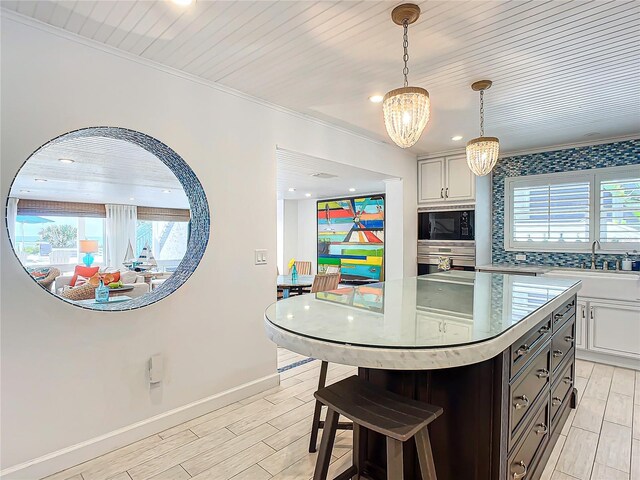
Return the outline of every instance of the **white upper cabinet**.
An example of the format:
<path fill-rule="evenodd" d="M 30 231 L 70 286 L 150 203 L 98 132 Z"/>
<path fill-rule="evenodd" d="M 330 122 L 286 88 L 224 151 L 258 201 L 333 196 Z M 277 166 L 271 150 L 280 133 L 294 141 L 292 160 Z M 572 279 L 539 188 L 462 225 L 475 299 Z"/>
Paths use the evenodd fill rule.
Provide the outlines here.
<path fill-rule="evenodd" d="M 418 166 L 419 192 L 419 202 L 438 202 L 443 201 L 445 188 L 445 158 L 435 160 L 426 162 L 420 162 Z"/>
<path fill-rule="evenodd" d="M 468 167 L 465 155 L 452 156 L 418 161 L 418 177 L 419 181 L 418 196 L 418 203 L 439 204 L 447 205 L 475 203 L 475 176 Z"/>

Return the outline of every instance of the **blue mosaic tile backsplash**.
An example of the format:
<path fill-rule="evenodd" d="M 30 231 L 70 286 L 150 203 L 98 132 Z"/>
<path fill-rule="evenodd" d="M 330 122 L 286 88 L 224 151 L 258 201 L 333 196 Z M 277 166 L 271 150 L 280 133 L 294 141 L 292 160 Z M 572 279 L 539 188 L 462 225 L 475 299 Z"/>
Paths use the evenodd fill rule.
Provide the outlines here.
<path fill-rule="evenodd" d="M 568 267 L 580 267 L 583 262 L 588 266 L 591 260 L 590 253 L 581 253 L 504 251 L 504 192 L 505 178 L 530 175 L 566 172 L 617 166 L 640 165 L 640 140 L 627 141 L 518 156 L 508 157 L 500 159 L 493 172 L 492 186 L 493 190 L 492 197 L 492 263 L 563 266 Z M 598 262 L 621 259 L 622 255 L 599 255 Z M 527 254 L 526 261 L 519 261 L 514 257 L 518 254 Z M 633 259 L 640 259 L 639 255 Z"/>

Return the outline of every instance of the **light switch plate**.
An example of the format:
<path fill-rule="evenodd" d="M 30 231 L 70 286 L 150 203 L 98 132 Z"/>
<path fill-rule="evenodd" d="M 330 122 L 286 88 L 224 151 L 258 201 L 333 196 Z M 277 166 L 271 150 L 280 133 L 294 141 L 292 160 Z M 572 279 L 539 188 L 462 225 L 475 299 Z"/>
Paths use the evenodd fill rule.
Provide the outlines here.
<path fill-rule="evenodd" d="M 526 254 L 516 254 L 515 258 L 519 261 L 523 261 L 526 260 Z"/>
<path fill-rule="evenodd" d="M 267 264 L 267 250 L 265 249 L 256 249 L 255 252 L 255 265 L 263 265 Z"/>

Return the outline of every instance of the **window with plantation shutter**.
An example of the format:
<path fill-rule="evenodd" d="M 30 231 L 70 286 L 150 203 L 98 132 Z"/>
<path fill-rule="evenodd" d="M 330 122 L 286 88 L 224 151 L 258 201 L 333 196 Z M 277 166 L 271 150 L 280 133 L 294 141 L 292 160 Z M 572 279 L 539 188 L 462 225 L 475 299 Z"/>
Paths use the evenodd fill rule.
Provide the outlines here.
<path fill-rule="evenodd" d="M 589 251 L 593 241 L 599 240 L 603 251 L 620 252 L 640 249 L 640 165 L 626 167 L 617 167 L 509 178 L 505 179 L 505 250 L 517 251 Z"/>
<path fill-rule="evenodd" d="M 640 242 L 640 171 L 638 176 L 634 178 L 620 178 L 608 180 L 599 181 L 599 239 L 601 243 L 625 244 Z"/>
<path fill-rule="evenodd" d="M 579 182 L 577 183 L 567 183 L 517 187 L 513 191 L 513 217 L 512 240 L 516 242 L 551 243 L 574 242 L 588 242 L 590 225 L 589 216 L 589 204 L 590 186 L 589 182 Z"/>

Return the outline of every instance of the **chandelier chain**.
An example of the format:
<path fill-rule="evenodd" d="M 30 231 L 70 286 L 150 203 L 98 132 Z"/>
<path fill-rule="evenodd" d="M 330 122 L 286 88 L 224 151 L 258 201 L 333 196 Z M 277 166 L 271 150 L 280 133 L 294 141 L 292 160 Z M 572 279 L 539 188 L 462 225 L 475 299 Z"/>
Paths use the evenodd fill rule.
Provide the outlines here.
<path fill-rule="evenodd" d="M 406 18 L 403 22 L 404 33 L 403 38 L 403 42 L 404 56 L 403 54 L 404 66 L 403 72 L 404 78 L 404 86 L 407 87 L 408 85 L 408 72 L 409 74 L 408 63 L 409 58 L 408 51 L 408 21 Z"/>
<path fill-rule="evenodd" d="M 484 90 L 481 90 L 480 93 L 480 136 L 484 138 L 484 104 L 483 100 L 484 94 Z"/>

